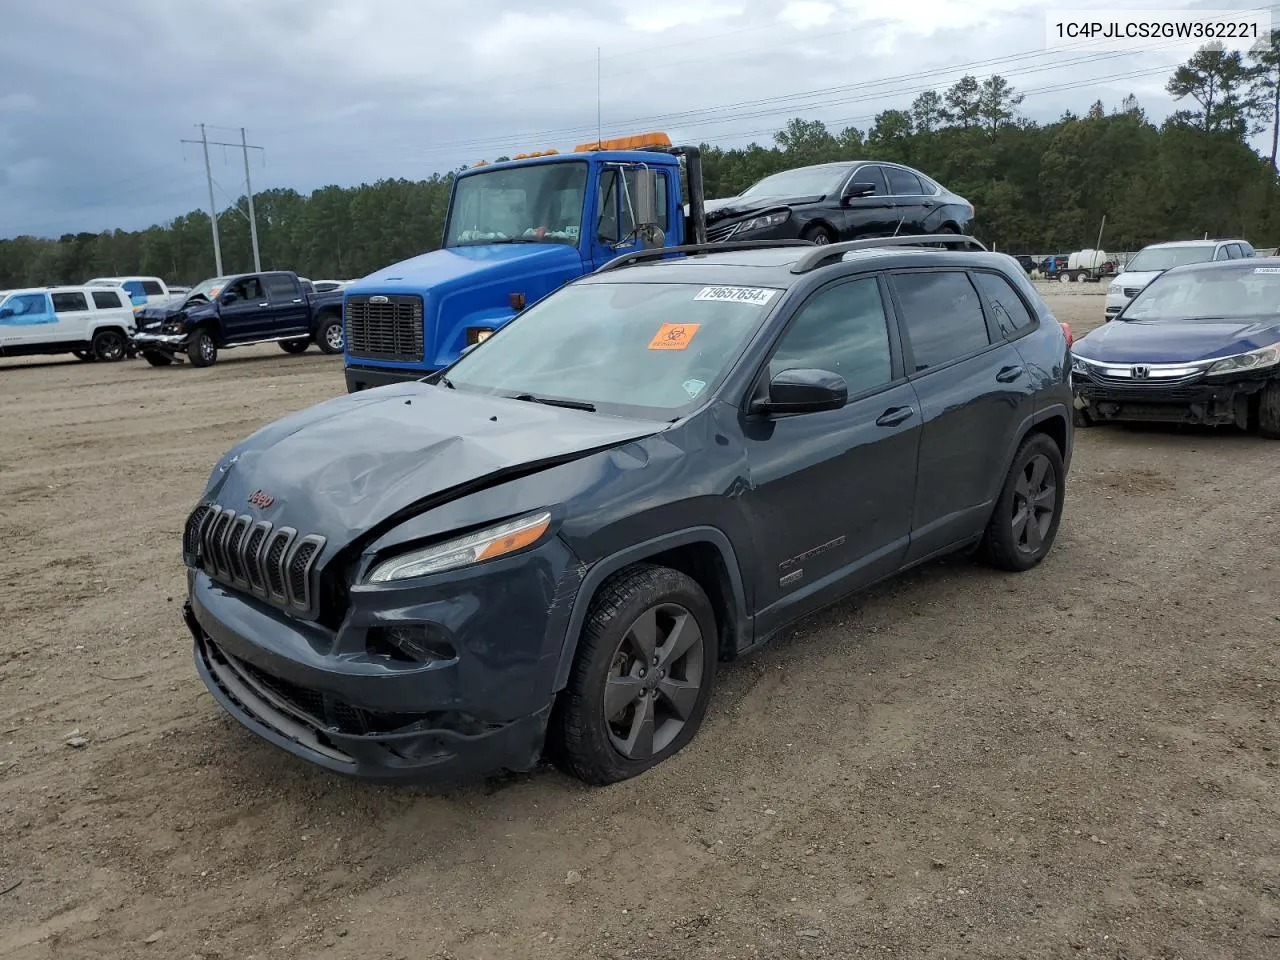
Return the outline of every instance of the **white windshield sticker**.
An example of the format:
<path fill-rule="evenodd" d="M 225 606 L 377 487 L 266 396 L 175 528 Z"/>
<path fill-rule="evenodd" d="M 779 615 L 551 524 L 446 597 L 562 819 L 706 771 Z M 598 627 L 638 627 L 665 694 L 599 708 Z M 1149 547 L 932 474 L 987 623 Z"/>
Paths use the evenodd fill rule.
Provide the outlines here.
<path fill-rule="evenodd" d="M 1280 267 L 1259 267 L 1254 269 L 1254 274 L 1280 274 Z"/>
<path fill-rule="evenodd" d="M 698 301 L 716 301 L 739 302 L 760 305 L 767 304 L 776 293 L 776 289 L 764 288 L 724 286 L 711 286 L 702 288 L 694 299 Z"/>

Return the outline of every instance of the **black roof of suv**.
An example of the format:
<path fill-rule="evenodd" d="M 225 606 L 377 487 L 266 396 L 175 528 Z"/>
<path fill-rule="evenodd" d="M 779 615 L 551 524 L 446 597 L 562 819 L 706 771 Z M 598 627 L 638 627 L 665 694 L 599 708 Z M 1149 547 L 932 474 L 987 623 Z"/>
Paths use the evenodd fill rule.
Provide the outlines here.
<path fill-rule="evenodd" d="M 184 609 L 201 677 L 221 705 L 259 735 L 312 762 L 359 777 L 449 780 L 534 766 L 545 750 L 576 775 L 597 784 L 634 776 L 678 750 L 694 736 L 707 705 L 718 660 L 729 659 L 842 595 L 929 559 L 977 545 L 993 564 L 1015 572 L 1036 566 L 1052 546 L 1060 515 L 1072 442 L 1068 338 L 1012 258 L 999 253 L 907 246 L 932 241 L 977 248 L 969 238 L 922 238 L 831 245 L 711 245 L 626 256 L 539 302 L 442 372 L 418 381 L 342 396 L 264 427 L 221 458 L 183 534 L 190 597 Z"/>

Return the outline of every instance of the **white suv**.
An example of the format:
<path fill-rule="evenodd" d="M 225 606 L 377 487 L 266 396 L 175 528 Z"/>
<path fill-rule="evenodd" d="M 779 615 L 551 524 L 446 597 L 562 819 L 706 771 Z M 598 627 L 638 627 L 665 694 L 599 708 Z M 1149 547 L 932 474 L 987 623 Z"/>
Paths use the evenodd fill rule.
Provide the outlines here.
<path fill-rule="evenodd" d="M 122 289 L 90 286 L 66 286 L 6 291 L 0 295 L 0 357 L 71 353 L 82 360 L 118 361 L 126 356 L 130 337 L 135 333 L 134 316 L 128 293 Z"/>
<path fill-rule="evenodd" d="M 1110 321 L 1149 283 L 1163 272 L 1174 267 L 1194 263 L 1254 257 L 1256 252 L 1248 242 L 1236 239 L 1225 240 L 1176 241 L 1150 245 L 1144 248 L 1128 262 L 1108 287 L 1105 306 L 1105 320 Z"/>

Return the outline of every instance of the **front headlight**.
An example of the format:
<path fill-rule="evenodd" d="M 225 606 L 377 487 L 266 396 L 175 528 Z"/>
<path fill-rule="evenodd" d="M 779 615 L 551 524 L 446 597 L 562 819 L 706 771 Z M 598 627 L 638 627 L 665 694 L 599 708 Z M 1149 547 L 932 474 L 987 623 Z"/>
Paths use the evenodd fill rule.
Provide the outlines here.
<path fill-rule="evenodd" d="M 536 542 L 550 526 L 551 516 L 550 512 L 543 512 L 489 527 L 468 535 L 408 552 L 377 564 L 367 578 L 367 582 L 378 583 L 415 577 L 441 572 L 500 557 L 520 550 Z"/>
<path fill-rule="evenodd" d="M 788 220 L 790 216 L 790 210 L 783 210 L 755 217 L 743 223 L 736 232 L 737 234 L 774 227 Z"/>
<path fill-rule="evenodd" d="M 1272 345 L 1241 354 L 1223 358 L 1212 364 L 1208 371 L 1209 375 L 1218 374 L 1235 373 L 1271 367 L 1280 363 L 1280 345 Z"/>
<path fill-rule="evenodd" d="M 1085 361 L 1072 355 L 1071 362 L 1071 371 L 1074 373 L 1085 374 L 1089 374 L 1089 366 Z"/>

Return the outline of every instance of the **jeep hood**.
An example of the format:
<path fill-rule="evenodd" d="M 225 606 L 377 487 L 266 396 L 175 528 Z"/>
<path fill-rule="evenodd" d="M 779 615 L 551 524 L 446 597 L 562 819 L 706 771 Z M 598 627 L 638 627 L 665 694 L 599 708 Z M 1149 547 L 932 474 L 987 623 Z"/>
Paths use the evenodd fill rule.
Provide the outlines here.
<path fill-rule="evenodd" d="M 486 273 L 519 273 L 571 267 L 577 274 L 582 270 L 582 259 L 577 249 L 566 244 L 542 242 L 526 243 L 520 242 L 471 245 L 439 249 L 392 265 L 363 278 L 341 291 L 345 295 L 364 295 L 372 293 L 421 293 L 424 288 L 443 288 L 466 285 L 470 279 Z"/>
<path fill-rule="evenodd" d="M 1161 322 L 1115 320 L 1088 333 L 1073 345 L 1073 352 L 1082 359 L 1113 363 L 1177 363 L 1211 359 L 1242 353 L 1280 341 L 1280 325 L 1273 316 L 1254 319 L 1234 319 Z"/>
<path fill-rule="evenodd" d="M 667 424 L 623 419 L 534 403 L 478 394 L 413 381 L 336 398 L 267 425 L 230 450 L 214 468 L 204 497 L 238 513 L 327 538 L 327 556 L 386 521 L 513 476 L 542 469 L 659 432 Z M 249 505 L 249 497 L 259 491 L 270 501 L 264 508 Z"/>

